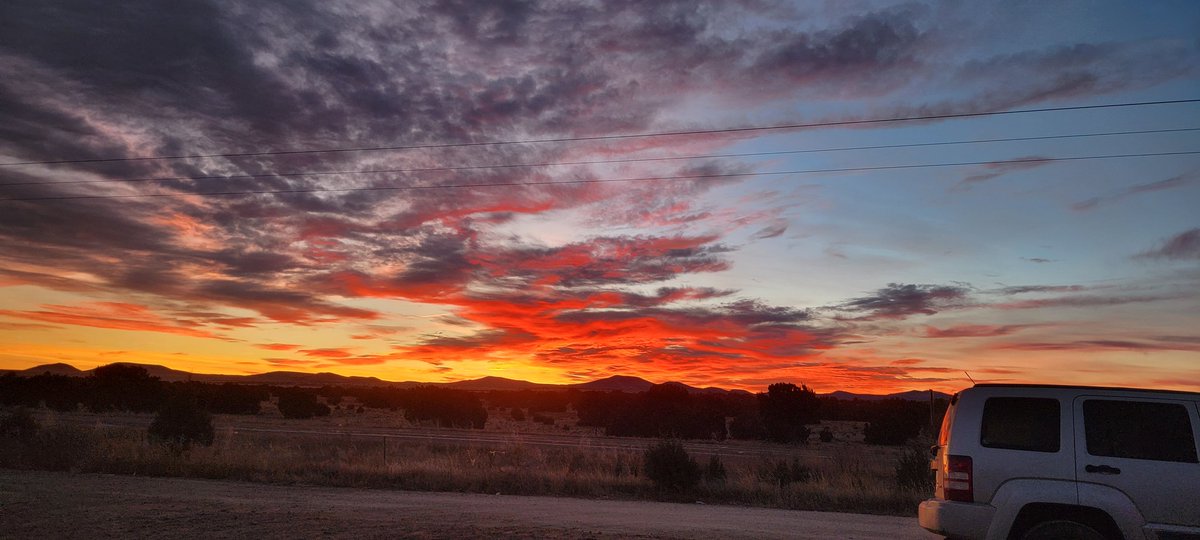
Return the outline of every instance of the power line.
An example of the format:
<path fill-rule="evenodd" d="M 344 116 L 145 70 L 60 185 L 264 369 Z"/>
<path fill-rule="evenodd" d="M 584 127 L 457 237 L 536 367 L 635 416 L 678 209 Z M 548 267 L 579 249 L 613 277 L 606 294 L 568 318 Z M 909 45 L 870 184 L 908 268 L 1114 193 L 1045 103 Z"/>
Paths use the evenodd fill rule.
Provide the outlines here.
<path fill-rule="evenodd" d="M 14 198 L 0 199 L 1 202 L 101 199 L 119 199 L 227 196 L 271 194 L 336 193 L 380 191 L 396 191 L 504 187 L 569 185 L 656 181 L 693 180 L 788 175 L 911 169 L 1004 164 L 1060 162 L 1107 159 L 1173 156 L 1200 154 L 1200 150 L 1150 153 L 1120 154 L 1047 158 L 1041 157 L 1000 160 L 923 164 L 873 166 L 777 171 L 738 173 L 721 173 L 627 178 L 517 182 L 513 181 L 503 182 L 394 186 L 375 186 L 348 188 L 303 188 L 279 190 L 251 190 L 199 193 L 169 193 L 122 195 L 78 195 Z"/>
<path fill-rule="evenodd" d="M 1166 129 L 1138 130 L 1092 133 L 982 139 L 959 141 L 947 141 L 810 149 L 658 157 L 546 162 L 434 167 L 322 171 L 221 175 L 158 177 L 117 179 L 0 183 L 0 187 L 40 185 L 66 185 L 158 182 L 204 180 L 228 180 L 361 174 L 448 172 L 471 170 L 609 164 L 745 157 L 757 157 L 840 151 L 852 151 L 942 146 L 954 145 L 1065 139 L 1127 135 L 1172 133 L 1200 131 L 1200 128 L 1170 128 Z"/>
<path fill-rule="evenodd" d="M 1200 99 L 1186 99 L 1055 107 L 1001 111 L 935 114 L 874 119 L 833 121 L 697 130 L 689 130 L 590 136 L 526 139 L 408 145 L 322 149 L 307 149 L 272 151 L 134 157 L 46 160 L 0 163 L 0 167 L 7 166 L 149 161 L 162 160 L 294 155 L 399 150 L 429 149 L 568 142 L 615 140 L 639 138 L 733 133 L 778 130 L 866 125 L 886 123 L 994 116 L 1021 114 L 1179 104 L 1198 103 Z"/>

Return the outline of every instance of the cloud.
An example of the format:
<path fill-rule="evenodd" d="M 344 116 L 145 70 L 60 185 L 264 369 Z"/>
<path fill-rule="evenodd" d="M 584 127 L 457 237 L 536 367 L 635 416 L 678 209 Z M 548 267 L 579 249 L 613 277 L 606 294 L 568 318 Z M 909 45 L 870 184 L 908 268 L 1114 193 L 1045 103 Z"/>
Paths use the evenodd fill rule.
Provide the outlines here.
<path fill-rule="evenodd" d="M 1051 159 L 1041 156 L 1022 156 L 1009 161 L 994 162 L 982 166 L 984 172 L 973 174 L 965 177 L 952 187 L 950 191 L 967 191 L 974 185 L 1002 176 L 1011 172 L 1030 169 L 1053 163 Z"/>
<path fill-rule="evenodd" d="M 254 346 L 262 349 L 278 351 L 285 351 L 298 349 L 300 346 L 295 344 L 273 343 L 267 344 L 257 344 Z"/>
<path fill-rule="evenodd" d="M 136 0 L 101 6 L 16 2 L 6 5 L 5 32 L 0 37 L 0 153 L 5 161 L 107 158 L 465 142 L 463 147 L 0 167 L 0 184 L 105 180 L 109 183 L 0 186 L 0 197 L 173 195 L 168 197 L 2 203 L 0 214 L 0 286 L 27 285 L 130 302 L 53 305 L 5 312 L 30 324 L 74 324 L 202 336 L 267 325 L 350 325 L 356 338 L 386 335 L 396 354 L 363 355 L 350 348 L 264 343 L 257 347 L 321 360 L 272 358 L 278 366 L 365 365 L 414 358 L 440 361 L 474 357 L 553 363 L 573 372 L 693 365 L 696 374 L 731 381 L 763 369 L 785 373 L 851 339 L 807 309 L 747 297 L 743 291 L 693 281 L 725 278 L 738 257 L 728 239 L 735 230 L 756 240 L 782 237 L 790 227 L 779 208 L 752 193 L 730 201 L 719 190 L 747 183 L 758 162 L 691 160 L 525 167 L 512 165 L 638 157 L 673 157 L 724 150 L 751 136 L 739 133 L 550 144 L 486 145 L 479 142 L 714 128 L 737 122 L 687 112 L 700 106 L 750 119 L 806 103 L 838 120 L 912 113 L 973 112 L 1128 90 L 1169 80 L 1199 64 L 1192 49 L 1167 43 L 1008 47 L 1002 56 L 952 47 L 952 10 L 938 6 L 808 8 L 768 1 L 533 3 L 516 2 L 355 3 L 359 17 L 327 2 L 171 5 Z M 860 319 L 898 319 L 966 306 L 968 290 L 954 286 L 895 284 L 837 307 Z M 447 334 L 413 339 L 389 330 L 396 301 L 434 305 L 442 315 L 428 319 Z M 406 188 L 394 190 L 203 197 L 225 191 Z M 717 179 L 598 183 L 598 179 L 720 175 Z M 999 164 L 963 181 L 973 185 L 1015 168 Z M 833 102 L 869 101 L 869 108 L 822 106 Z M 912 94 L 938 96 L 905 108 Z M 773 115 L 781 122 L 821 120 Z M 926 92 L 953 86 L 962 93 Z M 431 331 L 422 321 L 410 333 Z"/>
<path fill-rule="evenodd" d="M 1010 286 L 994 291 L 1004 295 L 1013 295 L 1031 293 L 1049 293 L 1078 292 L 1087 290 L 1087 287 L 1076 285 L 1030 285 L 1026 286 Z"/>
<path fill-rule="evenodd" d="M 779 219 L 780 220 L 775 220 L 769 225 L 752 234 L 752 238 L 759 239 L 767 239 L 782 236 L 787 230 L 789 226 L 788 221 Z"/>
<path fill-rule="evenodd" d="M 902 319 L 915 315 L 932 315 L 941 310 L 962 307 L 968 300 L 968 288 L 957 286 L 904 284 L 890 283 L 884 288 L 880 289 L 871 295 L 853 299 L 841 304 L 836 308 L 844 311 L 866 313 L 858 318 L 863 320 L 880 319 Z"/>
<path fill-rule="evenodd" d="M 925 329 L 924 337 L 931 338 L 961 338 L 992 337 L 1008 335 L 1027 328 L 1039 325 L 1021 324 L 1023 325 L 958 325 L 946 328 L 937 328 L 929 325 Z"/>
<path fill-rule="evenodd" d="M 1200 177 L 1194 172 L 1190 172 L 1159 181 L 1136 185 L 1124 189 L 1108 195 L 1095 197 L 1072 204 L 1071 209 L 1078 211 L 1088 211 L 1103 205 L 1116 204 L 1137 195 L 1182 187 L 1196 183 Z"/>
<path fill-rule="evenodd" d="M 1195 228 L 1178 234 L 1167 240 L 1158 248 L 1146 251 L 1136 256 L 1140 258 L 1178 260 L 1191 260 L 1200 259 L 1200 228 Z"/>
<path fill-rule="evenodd" d="M 194 321 L 169 319 L 155 313 L 146 306 L 128 303 L 108 302 L 93 302 L 76 306 L 54 305 L 44 305 L 38 310 L 0 310 L 0 316 L 39 321 L 47 323 L 73 325 L 118 330 L 166 333 L 199 338 L 227 339 L 204 328 Z"/>
<path fill-rule="evenodd" d="M 1176 299 L 1176 296 L 1158 295 L 1136 295 L 1114 296 L 1090 295 L 1078 295 L 1076 296 L 1065 296 L 1017 301 L 1011 302 L 992 304 L 988 307 L 1009 310 L 1055 308 L 1063 307 L 1072 308 L 1109 306 L 1138 303 L 1148 303 Z"/>
<path fill-rule="evenodd" d="M 1154 342 L 1127 340 L 1083 340 L 1060 342 L 1045 342 L 1013 343 L 994 346 L 999 349 L 1035 351 L 1107 351 L 1112 350 L 1135 351 L 1187 351 L 1200 352 L 1200 344 L 1195 344 L 1183 342 Z"/>

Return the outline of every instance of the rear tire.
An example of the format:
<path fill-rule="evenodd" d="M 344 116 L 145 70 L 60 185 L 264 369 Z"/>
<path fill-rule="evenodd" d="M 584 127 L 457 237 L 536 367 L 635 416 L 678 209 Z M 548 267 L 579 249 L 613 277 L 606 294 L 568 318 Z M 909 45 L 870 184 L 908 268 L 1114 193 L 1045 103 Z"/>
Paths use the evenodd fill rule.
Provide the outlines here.
<path fill-rule="evenodd" d="M 1021 536 L 1021 540 L 1108 540 L 1105 535 L 1085 524 L 1066 520 L 1054 520 L 1040 523 L 1030 528 Z"/>

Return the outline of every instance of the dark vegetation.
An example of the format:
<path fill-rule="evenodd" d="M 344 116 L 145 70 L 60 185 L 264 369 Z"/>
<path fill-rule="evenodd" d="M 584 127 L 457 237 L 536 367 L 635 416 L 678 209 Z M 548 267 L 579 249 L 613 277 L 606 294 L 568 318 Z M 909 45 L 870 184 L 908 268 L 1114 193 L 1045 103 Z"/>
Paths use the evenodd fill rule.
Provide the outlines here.
<path fill-rule="evenodd" d="M 843 400 L 817 396 L 810 388 L 787 383 L 772 384 L 764 394 L 693 392 L 676 383 L 659 384 L 642 393 L 534 390 L 473 392 L 431 386 L 400 388 L 387 386 L 311 388 L 189 382 L 164 382 L 152 376 L 141 365 L 113 364 L 97 368 L 89 377 L 72 377 L 46 373 L 27 378 L 10 373 L 0 376 L 0 406 L 45 408 L 70 412 L 82 408 L 95 412 L 122 411 L 162 413 L 168 404 L 185 402 L 207 414 L 262 414 L 263 404 L 273 402 L 284 417 L 302 419 L 328 415 L 333 407 L 401 411 L 409 421 L 422 425 L 482 429 L 488 418 L 487 407 L 507 409 L 512 420 L 556 425 L 556 414 L 574 410 L 581 426 L 601 427 L 607 435 L 684 439 L 722 439 L 766 440 L 787 444 L 806 444 L 812 437 L 828 443 L 835 437 L 827 427 L 813 436 L 813 426 L 824 420 L 866 421 L 865 436 L 867 444 L 900 445 L 929 431 L 931 415 L 935 423 L 945 410 L 945 400 L 939 400 L 931 414 L 928 402 L 897 400 Z"/>
<path fill-rule="evenodd" d="M 170 397 L 163 405 L 148 429 L 150 437 L 182 451 L 194 444 L 209 446 L 214 442 L 214 431 L 211 414 L 199 405 L 195 398 L 181 394 Z"/>
<path fill-rule="evenodd" d="M 701 479 L 702 473 L 700 466 L 686 451 L 681 442 L 677 440 L 662 440 L 645 450 L 643 467 L 646 475 L 659 490 L 667 494 L 678 494 L 685 493 L 695 488 Z"/>

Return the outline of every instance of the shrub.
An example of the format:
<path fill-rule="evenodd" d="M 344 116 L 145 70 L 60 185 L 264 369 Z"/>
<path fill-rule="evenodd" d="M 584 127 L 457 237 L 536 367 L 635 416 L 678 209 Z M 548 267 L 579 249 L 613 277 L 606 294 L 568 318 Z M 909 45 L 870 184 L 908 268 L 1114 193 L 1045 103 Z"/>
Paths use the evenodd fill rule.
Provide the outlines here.
<path fill-rule="evenodd" d="M 50 470 L 70 470 L 74 468 L 88 456 L 89 452 L 95 445 L 96 441 L 81 429 L 71 426 L 58 425 L 49 427 L 38 432 L 30 443 L 27 449 L 29 462 L 35 469 Z"/>
<path fill-rule="evenodd" d="M 531 419 L 535 422 L 551 426 L 555 425 L 555 419 L 551 416 L 540 414 L 533 414 Z"/>
<path fill-rule="evenodd" d="M 18 407 L 9 414 L 0 419 L 0 436 L 16 438 L 20 440 L 27 441 L 33 438 L 37 433 L 40 426 L 26 407 Z"/>
<path fill-rule="evenodd" d="M 790 463 L 786 460 L 781 460 L 772 464 L 768 462 L 765 468 L 760 468 L 758 475 L 760 479 L 772 482 L 781 488 L 784 488 L 793 483 L 804 483 L 814 479 L 815 475 L 812 469 L 800 463 L 799 458 L 794 458 Z"/>
<path fill-rule="evenodd" d="M 934 486 L 934 477 L 930 465 L 929 449 L 923 445 L 911 444 L 900 455 L 895 466 L 895 473 L 897 484 L 901 489 L 910 489 L 925 492 L 931 492 Z"/>
<path fill-rule="evenodd" d="M 829 426 L 825 426 L 819 433 L 819 441 L 827 443 L 832 442 L 834 437 L 832 431 Z"/>
<path fill-rule="evenodd" d="M 197 404 L 195 400 L 188 397 L 179 396 L 168 400 L 150 425 L 148 431 L 151 438 L 164 443 L 175 445 L 182 450 L 193 444 L 209 446 L 214 442 L 214 431 L 211 415 Z"/>
<path fill-rule="evenodd" d="M 711 482 L 724 482 L 727 476 L 727 472 L 723 463 L 719 456 L 713 455 L 710 459 L 707 467 L 704 472 L 705 479 Z"/>
<path fill-rule="evenodd" d="M 524 410 L 518 407 L 514 407 L 511 412 L 511 418 L 515 421 L 526 421 L 526 416 Z"/>
<path fill-rule="evenodd" d="M 674 440 L 663 440 L 647 448 L 644 454 L 644 467 L 645 474 L 655 485 L 661 491 L 678 493 L 688 491 L 694 488 L 700 479 L 701 475 L 700 465 L 686 452 L 681 442 Z"/>

